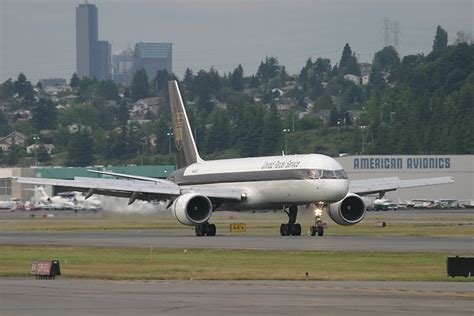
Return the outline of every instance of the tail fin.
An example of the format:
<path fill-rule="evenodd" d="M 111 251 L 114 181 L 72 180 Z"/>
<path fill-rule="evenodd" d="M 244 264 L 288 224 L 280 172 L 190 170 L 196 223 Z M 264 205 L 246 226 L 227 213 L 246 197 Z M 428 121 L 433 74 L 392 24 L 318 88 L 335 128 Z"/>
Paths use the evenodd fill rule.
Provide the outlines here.
<path fill-rule="evenodd" d="M 183 168 L 193 163 L 203 161 L 199 155 L 194 138 L 192 134 L 189 122 L 180 93 L 177 81 L 174 80 L 169 82 L 169 91 L 172 121 L 174 128 L 174 134 L 176 149 L 177 168 Z"/>

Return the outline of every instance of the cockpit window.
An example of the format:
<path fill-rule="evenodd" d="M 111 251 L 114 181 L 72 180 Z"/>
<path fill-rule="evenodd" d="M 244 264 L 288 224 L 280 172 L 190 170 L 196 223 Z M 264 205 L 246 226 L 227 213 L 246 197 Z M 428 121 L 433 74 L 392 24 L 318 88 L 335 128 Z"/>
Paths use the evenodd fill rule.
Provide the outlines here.
<path fill-rule="evenodd" d="M 338 179 L 347 179 L 347 176 L 344 170 L 340 169 L 342 170 L 335 170 L 335 173 Z"/>
<path fill-rule="evenodd" d="M 336 179 L 337 177 L 333 170 L 323 170 L 323 174 L 322 178 L 327 179 Z"/>
<path fill-rule="evenodd" d="M 347 179 L 347 176 L 344 170 L 327 170 L 315 169 L 311 169 L 309 170 L 308 171 L 308 178 L 311 179 Z"/>
<path fill-rule="evenodd" d="M 322 177 L 322 170 L 316 169 L 311 169 L 310 171 L 309 169 L 309 173 L 308 175 L 310 179 L 318 179 Z"/>

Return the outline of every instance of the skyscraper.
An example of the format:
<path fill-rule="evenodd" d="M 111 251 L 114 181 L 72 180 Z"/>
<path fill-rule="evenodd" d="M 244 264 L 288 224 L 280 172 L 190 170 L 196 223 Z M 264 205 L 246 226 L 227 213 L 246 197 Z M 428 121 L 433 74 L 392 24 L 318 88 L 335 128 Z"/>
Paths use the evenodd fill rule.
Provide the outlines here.
<path fill-rule="evenodd" d="M 112 80 L 116 83 L 124 86 L 128 86 L 131 84 L 132 78 L 133 52 L 134 51 L 130 49 L 119 51 L 114 53 L 112 57 Z"/>
<path fill-rule="evenodd" d="M 149 79 L 151 80 L 155 78 L 158 70 L 166 70 L 170 75 L 172 72 L 172 43 L 145 43 L 141 42 L 136 44 L 134 54 L 133 69 L 133 73 L 141 69 L 145 70 Z"/>
<path fill-rule="evenodd" d="M 98 8 L 93 4 L 88 4 L 87 2 L 76 7 L 76 47 L 77 69 L 77 74 L 80 78 L 84 77 L 95 78 L 99 80 L 108 80 L 111 76 L 111 63 L 110 59 L 111 51 L 110 44 L 106 41 L 98 41 Z"/>

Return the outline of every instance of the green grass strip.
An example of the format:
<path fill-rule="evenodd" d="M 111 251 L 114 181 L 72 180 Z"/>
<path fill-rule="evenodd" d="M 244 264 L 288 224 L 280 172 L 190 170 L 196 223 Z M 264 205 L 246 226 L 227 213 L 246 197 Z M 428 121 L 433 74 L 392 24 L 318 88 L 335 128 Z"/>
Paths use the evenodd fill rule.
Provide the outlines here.
<path fill-rule="evenodd" d="M 76 278 L 127 280 L 147 279 L 200 280 L 304 280 L 307 271 L 310 280 L 345 280 L 426 281 L 472 281 L 472 278 L 451 278 L 446 276 L 446 258 L 451 255 L 442 253 L 409 253 L 363 252 L 307 251 L 243 250 L 159 249 L 82 247 L 9 246 L 0 246 L 0 276 L 29 276 L 31 260 L 59 260 L 63 278 Z"/>

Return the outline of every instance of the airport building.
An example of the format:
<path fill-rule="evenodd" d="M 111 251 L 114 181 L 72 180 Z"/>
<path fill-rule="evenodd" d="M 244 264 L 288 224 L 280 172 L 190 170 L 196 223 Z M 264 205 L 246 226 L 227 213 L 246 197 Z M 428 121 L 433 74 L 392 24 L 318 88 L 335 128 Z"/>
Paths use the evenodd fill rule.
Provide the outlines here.
<path fill-rule="evenodd" d="M 387 192 L 386 197 L 396 202 L 417 199 L 422 199 L 437 200 L 441 199 L 474 200 L 474 155 L 374 155 L 368 156 L 348 156 L 336 158 L 344 167 L 349 179 L 360 179 L 390 177 L 397 177 L 403 180 L 437 177 L 452 177 L 456 183 L 398 190 L 394 192 Z"/>
<path fill-rule="evenodd" d="M 344 168 L 350 179 L 360 179 L 390 177 L 397 177 L 403 180 L 437 177 L 453 177 L 455 182 L 451 184 L 447 184 L 416 188 L 404 189 L 393 192 L 387 192 L 386 197 L 396 202 L 417 199 L 439 200 L 444 199 L 455 199 L 459 201 L 474 201 L 474 155 L 391 155 L 389 156 L 346 156 L 337 158 Z M 117 166 L 76 168 L 70 167 L 7 168 L 0 168 L 0 201 L 15 199 L 22 201 L 29 201 L 33 195 L 31 186 L 18 184 L 10 178 L 20 176 L 60 179 L 72 179 L 76 176 L 87 177 L 108 177 L 103 175 L 88 172 L 87 169 L 91 169 L 143 176 L 165 178 L 176 169 L 174 165 L 153 165 L 149 166 Z M 56 194 L 61 190 L 48 188 L 48 194 Z"/>

